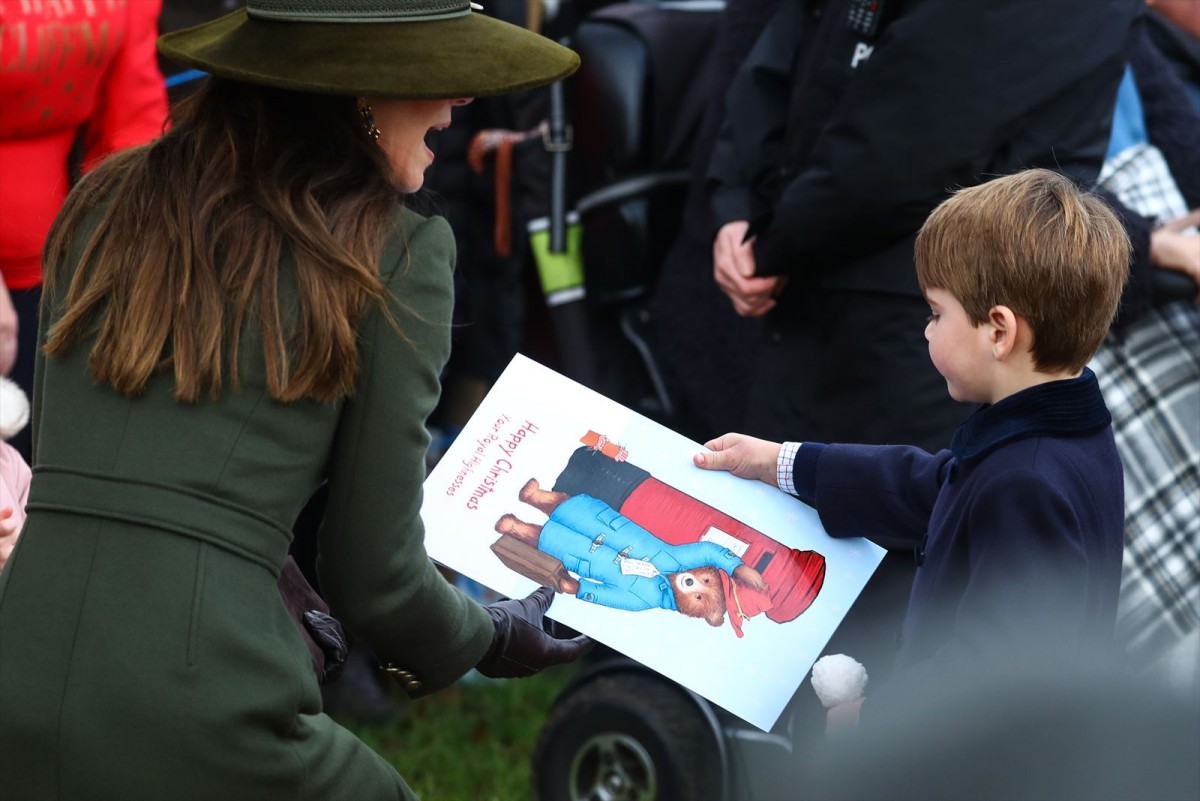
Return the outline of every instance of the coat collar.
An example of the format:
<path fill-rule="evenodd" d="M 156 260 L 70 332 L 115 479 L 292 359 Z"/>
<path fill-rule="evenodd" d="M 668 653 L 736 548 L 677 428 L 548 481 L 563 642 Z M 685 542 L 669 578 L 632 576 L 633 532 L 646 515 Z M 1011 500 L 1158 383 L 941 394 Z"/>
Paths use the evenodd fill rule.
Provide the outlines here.
<path fill-rule="evenodd" d="M 1001 445 L 1021 439 L 1038 436 L 1073 437 L 1090 435 L 1111 424 L 1111 416 L 1100 392 L 1095 374 L 1087 367 L 1078 378 L 1050 382 L 1028 388 L 980 409 L 968 418 L 954 433 L 950 449 L 960 463 L 977 460 Z"/>

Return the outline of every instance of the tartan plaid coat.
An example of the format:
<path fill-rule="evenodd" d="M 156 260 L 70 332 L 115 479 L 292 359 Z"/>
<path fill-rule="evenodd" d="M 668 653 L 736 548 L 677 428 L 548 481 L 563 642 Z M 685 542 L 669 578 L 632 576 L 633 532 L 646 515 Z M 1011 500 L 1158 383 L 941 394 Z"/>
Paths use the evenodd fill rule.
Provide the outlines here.
<path fill-rule="evenodd" d="M 1132 666 L 1175 688 L 1195 693 L 1200 687 L 1200 455 L 1200 310 L 1191 297 L 1155 298 L 1149 244 L 1152 226 L 1175 219 L 1200 205 L 1200 115 L 1190 104 L 1178 76 L 1147 36 L 1136 38 L 1129 60 L 1140 106 L 1146 139 L 1110 156 L 1101 173 L 1099 187 L 1118 199 L 1134 246 L 1130 283 L 1122 299 L 1122 317 L 1092 362 L 1112 418 L 1117 447 L 1125 467 L 1126 545 L 1117 632 Z"/>

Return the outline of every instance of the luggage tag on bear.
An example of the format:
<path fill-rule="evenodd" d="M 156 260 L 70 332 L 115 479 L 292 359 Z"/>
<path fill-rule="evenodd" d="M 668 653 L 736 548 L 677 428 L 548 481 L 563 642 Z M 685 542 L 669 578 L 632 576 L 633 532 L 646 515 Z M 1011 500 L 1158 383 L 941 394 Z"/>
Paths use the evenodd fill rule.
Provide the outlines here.
<path fill-rule="evenodd" d="M 651 563 L 647 561 L 633 559 L 626 557 L 620 557 L 620 570 L 623 575 L 636 575 L 649 578 L 660 575 L 660 571 Z"/>

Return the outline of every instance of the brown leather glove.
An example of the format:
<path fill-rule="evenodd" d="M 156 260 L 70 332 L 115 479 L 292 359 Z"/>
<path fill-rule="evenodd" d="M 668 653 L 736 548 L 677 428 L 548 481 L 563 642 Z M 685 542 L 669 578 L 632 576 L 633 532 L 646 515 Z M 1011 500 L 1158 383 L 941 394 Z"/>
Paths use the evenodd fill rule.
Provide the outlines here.
<path fill-rule="evenodd" d="M 485 607 L 495 626 L 495 634 L 490 648 L 476 668 L 482 675 L 494 678 L 516 678 L 530 676 L 549 666 L 571 662 L 586 654 L 595 644 L 583 634 L 560 639 L 566 629 L 543 616 L 554 598 L 554 589 L 543 585 L 524 599 L 499 601 Z"/>

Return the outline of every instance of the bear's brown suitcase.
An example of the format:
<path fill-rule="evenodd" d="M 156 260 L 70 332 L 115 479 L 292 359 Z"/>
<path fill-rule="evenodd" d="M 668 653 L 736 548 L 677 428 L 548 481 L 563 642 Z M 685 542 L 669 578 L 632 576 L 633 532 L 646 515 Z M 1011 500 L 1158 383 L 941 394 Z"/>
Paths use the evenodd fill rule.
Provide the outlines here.
<path fill-rule="evenodd" d="M 502 536 L 490 547 L 504 565 L 516 572 L 541 584 L 550 586 L 561 592 L 562 588 L 561 582 L 572 578 L 560 560 L 538 549 L 509 536 Z"/>

